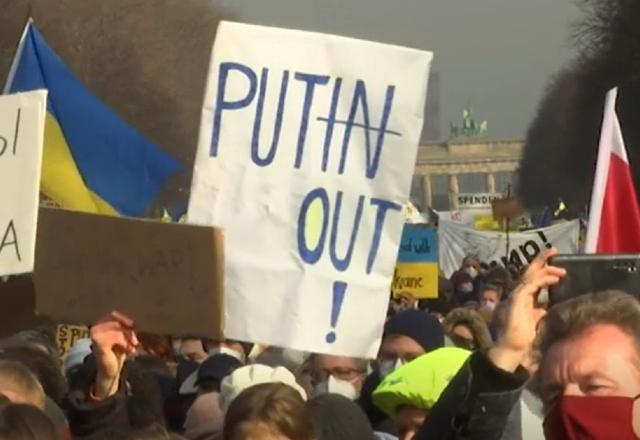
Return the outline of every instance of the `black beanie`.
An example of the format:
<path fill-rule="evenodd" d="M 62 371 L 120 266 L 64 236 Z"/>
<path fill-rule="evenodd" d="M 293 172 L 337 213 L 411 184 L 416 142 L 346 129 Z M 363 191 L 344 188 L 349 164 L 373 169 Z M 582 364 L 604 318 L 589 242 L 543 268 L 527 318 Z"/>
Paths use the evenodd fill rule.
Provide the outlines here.
<path fill-rule="evenodd" d="M 443 328 L 439 321 L 434 317 L 418 310 L 406 310 L 395 315 L 390 319 L 385 326 L 385 336 L 397 335 L 406 336 L 414 340 L 424 348 L 426 353 L 444 347 L 444 333 Z"/>
<path fill-rule="evenodd" d="M 356 403 L 345 397 L 337 394 L 325 394 L 312 398 L 307 404 L 313 420 L 318 440 L 372 440 L 374 437 L 373 430 L 368 419 L 362 410 Z"/>

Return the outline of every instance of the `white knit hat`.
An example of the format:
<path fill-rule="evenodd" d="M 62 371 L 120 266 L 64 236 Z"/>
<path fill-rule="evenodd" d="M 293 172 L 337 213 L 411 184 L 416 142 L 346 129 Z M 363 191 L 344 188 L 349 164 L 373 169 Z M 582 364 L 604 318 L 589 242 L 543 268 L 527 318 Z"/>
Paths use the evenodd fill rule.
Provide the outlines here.
<path fill-rule="evenodd" d="M 283 367 L 272 368 L 265 365 L 253 364 L 235 370 L 231 375 L 224 378 L 221 384 L 220 399 L 221 409 L 226 413 L 233 400 L 243 391 L 253 386 L 268 383 L 281 383 L 289 386 L 296 390 L 305 402 L 307 399 L 307 395 L 303 388 L 297 383 L 295 377 L 290 371 Z"/>

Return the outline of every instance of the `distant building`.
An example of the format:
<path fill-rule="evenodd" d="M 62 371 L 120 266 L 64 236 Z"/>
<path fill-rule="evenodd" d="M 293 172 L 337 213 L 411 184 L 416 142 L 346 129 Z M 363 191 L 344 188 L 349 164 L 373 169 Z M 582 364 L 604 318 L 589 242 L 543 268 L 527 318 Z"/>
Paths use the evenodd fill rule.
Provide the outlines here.
<path fill-rule="evenodd" d="M 423 144 L 419 148 L 412 188 L 412 203 L 423 209 L 430 207 L 438 211 L 457 210 L 457 200 L 455 196 L 460 193 L 501 193 L 506 194 L 508 186 L 516 184 L 515 177 L 521 158 L 524 142 L 505 140 L 498 141 L 482 140 L 458 140 L 448 142 Z"/>

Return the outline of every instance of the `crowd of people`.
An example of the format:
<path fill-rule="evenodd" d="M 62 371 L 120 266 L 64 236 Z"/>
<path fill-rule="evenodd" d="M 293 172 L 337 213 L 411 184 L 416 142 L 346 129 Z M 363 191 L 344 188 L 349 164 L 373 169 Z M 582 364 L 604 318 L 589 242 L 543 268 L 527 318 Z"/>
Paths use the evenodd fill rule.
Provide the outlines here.
<path fill-rule="evenodd" d="M 439 299 L 417 301 L 406 294 L 392 300 L 379 353 L 375 360 L 320 354 L 230 340 L 214 341 L 197 338 L 173 338 L 136 332 L 134 321 L 115 311 L 90 328 L 91 339 L 77 341 L 61 363 L 51 330 L 43 328 L 21 332 L 0 342 L 0 440 L 58 439 L 321 440 L 543 439 L 640 439 L 640 418 L 636 402 L 640 394 L 640 303 L 631 295 L 619 292 L 599 292 L 572 299 L 546 310 L 540 292 L 557 283 L 565 274 L 564 270 L 547 264 L 554 250 L 540 255 L 522 274 L 499 267 L 489 268 L 470 256 L 449 280 L 442 280 Z"/>

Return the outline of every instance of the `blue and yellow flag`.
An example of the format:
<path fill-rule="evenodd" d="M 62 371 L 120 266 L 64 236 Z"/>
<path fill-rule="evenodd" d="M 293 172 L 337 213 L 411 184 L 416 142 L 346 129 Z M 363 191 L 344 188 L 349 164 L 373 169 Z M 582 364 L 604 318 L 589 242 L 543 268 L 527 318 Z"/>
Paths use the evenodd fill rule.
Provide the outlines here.
<path fill-rule="evenodd" d="M 38 89 L 48 89 L 48 114 L 46 120 L 41 189 L 44 194 L 65 208 L 87 212 L 116 215 L 142 216 L 170 176 L 180 169 L 178 162 L 163 152 L 120 118 L 87 89 L 74 75 L 46 42 L 35 26 L 29 22 L 22 37 L 4 93 L 22 92 Z"/>

